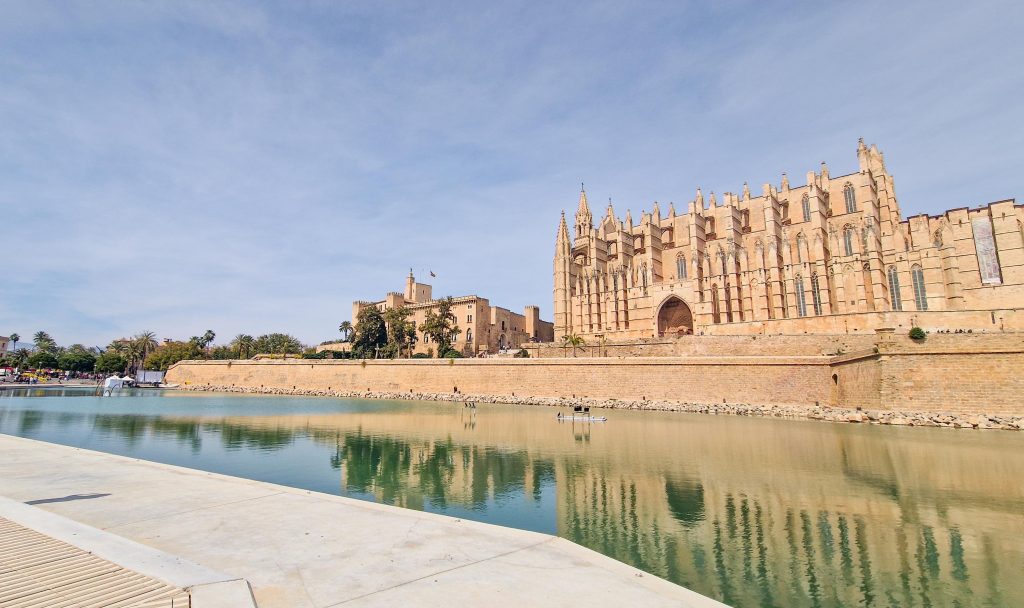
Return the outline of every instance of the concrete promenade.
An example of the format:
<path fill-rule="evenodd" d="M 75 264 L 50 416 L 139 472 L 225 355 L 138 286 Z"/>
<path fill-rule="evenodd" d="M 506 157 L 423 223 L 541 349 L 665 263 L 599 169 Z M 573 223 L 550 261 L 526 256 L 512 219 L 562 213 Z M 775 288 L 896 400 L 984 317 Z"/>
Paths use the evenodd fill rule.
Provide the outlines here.
<path fill-rule="evenodd" d="M 619 606 L 623 605 L 721 608 L 722 604 L 557 537 L 182 468 L 0 434 L 0 495 L 21 502 L 34 502 L 36 507 L 233 577 L 248 580 L 260 608 L 352 606 Z"/>

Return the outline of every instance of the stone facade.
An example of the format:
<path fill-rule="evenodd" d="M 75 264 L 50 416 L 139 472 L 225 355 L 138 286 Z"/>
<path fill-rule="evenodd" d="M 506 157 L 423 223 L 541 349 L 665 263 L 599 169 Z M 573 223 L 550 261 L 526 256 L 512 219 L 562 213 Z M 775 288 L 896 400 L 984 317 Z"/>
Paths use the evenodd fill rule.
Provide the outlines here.
<path fill-rule="evenodd" d="M 557 233 L 554 263 L 554 336 L 577 334 L 589 342 L 698 334 L 838 333 L 873 332 L 877 328 L 919 325 L 927 329 L 993 331 L 1024 328 L 1024 320 L 1017 309 L 1024 308 L 1024 207 L 1009 199 L 977 208 L 954 209 L 937 216 L 921 215 L 902 220 L 895 193 L 893 176 L 887 172 L 881 151 L 860 141 L 857 151 L 859 171 L 833 178 L 824 162 L 818 172 L 808 172 L 806 186 L 792 186 L 785 174 L 779 187 L 765 183 L 760 196 L 753 196 L 745 184 L 741 195 L 725 193 L 720 203 L 712 192 L 707 201 L 700 190 L 682 214 L 671 205 L 664 215 L 658 203 L 635 224 L 628 210 L 624 219 L 617 218 L 610 202 L 604 217 L 595 226 L 585 192 L 581 192 L 572 235 L 563 214 Z"/>
<path fill-rule="evenodd" d="M 6 354 L 8 350 L 9 338 L 7 337 L 0 336 L 0 355 Z"/>
<path fill-rule="evenodd" d="M 526 306 L 522 315 L 506 309 L 490 305 L 489 300 L 475 295 L 454 297 L 452 311 L 456 318 L 456 326 L 461 329 L 453 346 L 467 356 L 501 352 L 510 349 L 517 349 L 529 342 L 551 342 L 554 338 L 553 323 L 540 320 L 539 306 Z M 394 292 L 388 293 L 382 301 L 355 301 L 352 306 L 352 319 L 354 323 L 363 307 L 373 306 L 383 311 L 404 306 L 411 312 L 410 319 L 417 328 L 422 325 L 430 311 L 437 311 L 440 302 L 432 298 L 432 285 L 417 282 L 410 269 L 404 293 Z M 417 340 L 414 353 L 425 353 L 434 348 L 422 331 L 417 331 Z"/>

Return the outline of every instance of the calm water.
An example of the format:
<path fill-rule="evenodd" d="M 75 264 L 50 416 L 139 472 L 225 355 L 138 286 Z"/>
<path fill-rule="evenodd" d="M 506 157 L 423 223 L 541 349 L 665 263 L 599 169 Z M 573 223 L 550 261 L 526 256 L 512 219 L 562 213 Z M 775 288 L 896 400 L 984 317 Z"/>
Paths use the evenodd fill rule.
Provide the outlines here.
<path fill-rule="evenodd" d="M 607 425 L 557 423 L 554 409 L 482 405 L 475 411 L 451 404 L 146 392 L 102 399 L 83 392 L 0 392 L 0 432 L 303 488 L 556 534 L 738 607 L 941 606 L 1024 606 L 1024 433 L 894 428 L 760 419 L 611 411 Z"/>

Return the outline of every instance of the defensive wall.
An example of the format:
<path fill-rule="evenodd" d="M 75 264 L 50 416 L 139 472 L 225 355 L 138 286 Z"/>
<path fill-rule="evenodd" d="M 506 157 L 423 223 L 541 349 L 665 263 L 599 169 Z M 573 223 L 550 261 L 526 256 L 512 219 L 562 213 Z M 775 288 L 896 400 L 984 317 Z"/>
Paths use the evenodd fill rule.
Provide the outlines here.
<path fill-rule="evenodd" d="M 166 380 L 190 388 L 223 388 L 273 392 L 294 390 L 354 393 L 481 395 L 520 397 L 661 401 L 703 404 L 754 404 L 788 406 L 821 406 L 869 410 L 1024 416 L 1024 334 L 932 334 L 920 342 L 883 330 L 867 342 L 861 337 L 784 336 L 730 337 L 716 345 L 706 337 L 690 342 L 694 346 L 689 355 L 658 357 L 581 357 L 506 359 L 399 360 L 298 360 L 184 361 L 169 369 Z M 777 355 L 788 348 L 801 354 Z"/>

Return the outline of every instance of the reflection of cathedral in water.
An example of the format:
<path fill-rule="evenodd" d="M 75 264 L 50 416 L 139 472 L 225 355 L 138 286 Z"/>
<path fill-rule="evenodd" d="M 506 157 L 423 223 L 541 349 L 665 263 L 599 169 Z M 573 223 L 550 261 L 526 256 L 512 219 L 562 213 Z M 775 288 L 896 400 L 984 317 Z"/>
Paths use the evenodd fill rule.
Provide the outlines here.
<path fill-rule="evenodd" d="M 448 441 L 407 442 L 390 436 L 349 434 L 339 442 L 338 463 L 346 491 L 372 493 L 382 502 L 423 509 L 425 501 L 438 505 L 484 509 L 494 497 L 538 498 L 544 485 L 555 484 L 558 535 L 735 606 L 1002 606 L 1021 602 L 1020 589 L 1001 589 L 998 583 L 1024 564 L 1020 550 L 1012 547 L 1014 536 L 998 533 L 1015 527 L 1018 539 L 1022 526 L 1019 517 L 998 503 L 991 509 L 972 508 L 971 488 L 932 496 L 912 487 L 914 472 L 893 466 L 884 475 L 863 473 L 878 470 L 878 456 L 869 444 L 843 443 L 830 461 L 795 480 L 791 471 L 771 480 L 713 474 L 718 462 L 701 472 L 643 471 L 570 456 L 558 458 L 539 457 L 526 450 L 494 450 Z M 994 556 L 1010 554 L 1016 561 L 999 563 Z M 891 454 L 882 457 L 894 462 L 903 455 Z M 588 440 L 577 432 L 576 443 Z"/>
<path fill-rule="evenodd" d="M 478 421 L 471 417 L 398 414 L 362 417 L 308 416 L 204 420 L 112 415 L 86 416 L 33 412 L 0 418 L 0 429 L 32 435 L 54 427 L 84 424 L 102 437 L 118 437 L 131 446 L 155 436 L 189 451 L 253 452 L 288 459 L 293 447 L 314 445 L 330 455 L 309 468 L 334 467 L 342 494 L 376 499 L 380 502 L 510 524 L 494 514 L 531 505 L 542 505 L 558 535 L 735 606 L 843 607 L 848 606 L 1023 606 L 1024 536 L 1024 459 L 1017 434 L 954 435 L 940 430 L 864 428 L 784 421 L 616 414 L 614 429 L 553 424 L 546 410 L 534 420 L 521 410 L 496 408 Z"/>

